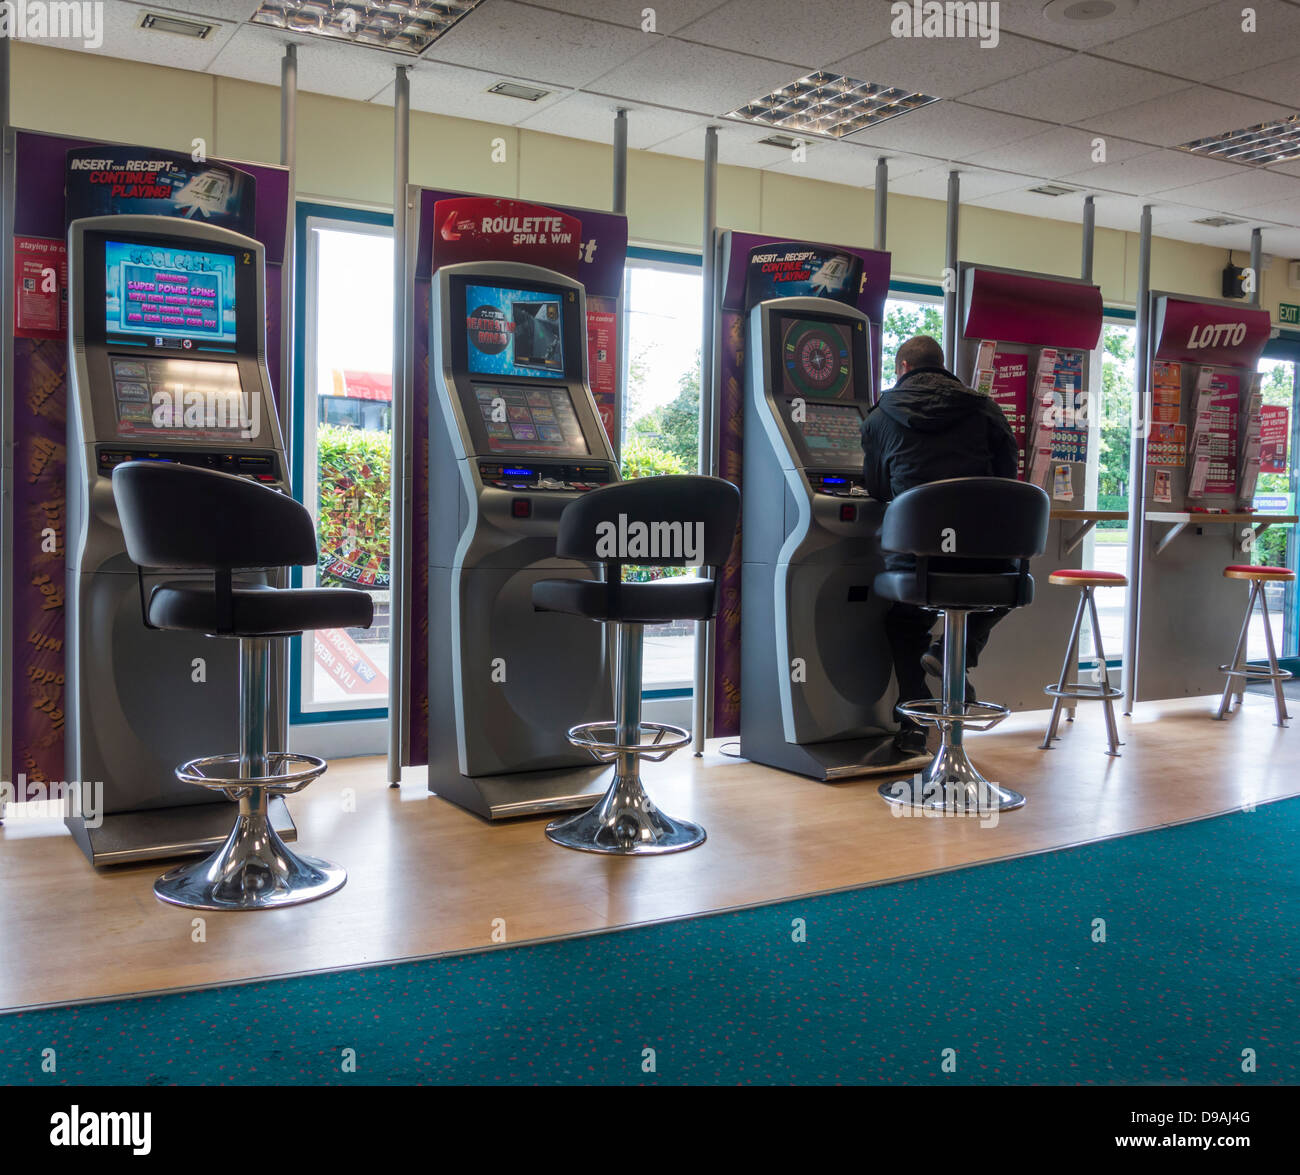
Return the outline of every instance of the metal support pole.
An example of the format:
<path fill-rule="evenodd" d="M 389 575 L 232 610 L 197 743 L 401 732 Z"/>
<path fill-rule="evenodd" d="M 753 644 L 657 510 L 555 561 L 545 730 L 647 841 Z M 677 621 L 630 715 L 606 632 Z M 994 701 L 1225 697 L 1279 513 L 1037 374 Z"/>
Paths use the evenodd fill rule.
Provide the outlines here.
<path fill-rule="evenodd" d="M 388 777 L 391 786 L 401 785 L 402 767 L 409 758 L 410 691 L 409 658 L 411 611 L 411 499 L 413 483 L 413 399 L 407 377 L 409 300 L 407 222 L 410 113 L 409 66 L 396 66 L 394 88 L 393 256 L 394 260 L 393 295 L 392 437 L 390 465 L 390 623 Z"/>
<path fill-rule="evenodd" d="M 13 250 L 15 179 L 14 139 L 10 124 L 10 37 L 0 37 L 0 271 L 4 275 L 0 282 L 0 780 L 13 781 L 12 721 L 14 694 L 13 665 L 13 569 L 20 556 L 14 547 L 13 509 L 14 439 L 15 408 L 13 378 Z M 0 803 L 0 820 L 5 815 Z"/>
<path fill-rule="evenodd" d="M 699 472 L 703 475 L 713 475 L 717 469 L 716 449 L 717 445 L 718 395 L 715 378 L 715 344 L 717 332 L 716 259 L 717 173 L 718 151 L 717 127 L 709 127 L 706 132 L 704 167 L 704 207 L 702 241 L 703 310 L 702 319 L 699 448 L 698 458 Z M 709 725 L 709 710 L 712 694 L 712 622 L 696 622 L 693 691 L 693 750 L 696 757 L 702 756 Z"/>
<path fill-rule="evenodd" d="M 1258 226 L 1252 229 L 1250 256 L 1250 264 L 1254 286 L 1250 302 L 1252 307 L 1257 308 L 1261 307 L 1262 291 L 1262 230 Z"/>
<path fill-rule="evenodd" d="M 944 334 L 943 345 L 945 365 L 951 372 L 956 366 L 958 300 L 957 281 L 958 255 L 958 232 L 960 193 L 960 176 L 956 169 L 949 171 L 948 182 L 945 269 L 943 285 L 944 293 Z"/>
<path fill-rule="evenodd" d="M 296 281 L 296 161 L 297 46 L 291 43 L 285 47 L 281 75 L 281 122 L 280 163 L 287 168 L 286 221 L 281 267 L 280 346 L 279 396 L 277 413 L 286 459 L 292 465 L 293 444 L 292 433 L 294 396 L 295 344 L 294 318 Z M 275 714 L 272 724 L 276 749 L 289 750 L 290 679 L 289 664 L 289 641 L 276 641 L 271 652 L 271 690 L 267 696 Z M 287 575 L 282 570 L 274 582 L 287 587 Z M 286 478 L 290 477 L 291 468 L 285 471 Z"/>
<path fill-rule="evenodd" d="M 1086 195 L 1084 203 L 1083 212 L 1081 278 L 1086 282 L 1092 282 L 1094 265 L 1095 211 L 1094 196 Z"/>
<path fill-rule="evenodd" d="M 1135 352 L 1135 380 L 1132 394 L 1129 484 L 1129 536 L 1127 566 L 1128 592 L 1126 601 L 1122 682 L 1127 714 L 1133 714 L 1137 692 L 1142 559 L 1145 542 L 1145 462 L 1149 414 L 1147 399 L 1149 393 L 1151 349 L 1150 278 L 1151 243 L 1151 205 L 1146 205 L 1141 214 L 1137 298 L 1137 332 Z"/>
<path fill-rule="evenodd" d="M 627 171 L 628 129 L 627 110 L 621 108 L 616 111 L 614 134 L 613 177 L 612 210 L 621 215 L 626 215 L 627 207 Z"/>
<path fill-rule="evenodd" d="M 888 163 L 886 157 L 880 156 L 876 164 L 874 198 L 874 248 L 879 251 L 884 251 L 886 247 L 888 184 Z"/>

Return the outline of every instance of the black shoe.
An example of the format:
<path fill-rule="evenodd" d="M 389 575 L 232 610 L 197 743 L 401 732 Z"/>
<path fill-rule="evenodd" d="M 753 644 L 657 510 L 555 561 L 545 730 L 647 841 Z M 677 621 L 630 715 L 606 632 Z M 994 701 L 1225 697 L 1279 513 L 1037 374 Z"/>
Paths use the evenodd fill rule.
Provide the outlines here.
<path fill-rule="evenodd" d="M 919 727 L 904 727 L 895 734 L 893 740 L 893 748 L 896 755 L 901 759 L 912 758 L 926 755 L 928 750 L 926 731 Z"/>
<path fill-rule="evenodd" d="M 920 659 L 920 663 L 924 671 L 929 675 L 943 681 L 942 645 L 934 644 Z M 977 696 L 969 675 L 967 675 L 965 683 L 965 702 L 972 703 L 978 701 Z"/>

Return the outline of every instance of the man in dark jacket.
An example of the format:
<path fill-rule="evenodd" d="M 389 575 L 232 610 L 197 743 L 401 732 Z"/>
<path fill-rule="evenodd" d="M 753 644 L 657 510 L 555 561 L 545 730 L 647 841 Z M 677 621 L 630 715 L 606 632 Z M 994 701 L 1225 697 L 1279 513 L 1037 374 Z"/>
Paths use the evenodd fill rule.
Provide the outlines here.
<path fill-rule="evenodd" d="M 873 498 L 886 503 L 916 485 L 952 478 L 975 476 L 1017 477 L 1018 444 L 999 406 L 989 397 L 972 390 L 944 368 L 942 348 L 934 339 L 920 334 L 904 342 L 896 354 L 896 381 L 870 412 L 862 426 L 865 489 Z M 902 703 L 930 696 L 925 680 L 926 670 L 937 676 L 942 668 L 942 645 L 930 641 L 936 615 L 909 604 L 894 603 L 884 618 Z M 967 669 L 975 666 L 995 624 L 1007 614 L 1007 609 L 970 613 L 967 628 Z M 895 741 L 900 754 L 924 753 L 925 728 L 902 716 Z M 911 555 L 887 554 L 885 563 L 890 569 L 905 570 L 915 567 Z M 967 700 L 974 700 L 974 692 L 967 681 Z"/>

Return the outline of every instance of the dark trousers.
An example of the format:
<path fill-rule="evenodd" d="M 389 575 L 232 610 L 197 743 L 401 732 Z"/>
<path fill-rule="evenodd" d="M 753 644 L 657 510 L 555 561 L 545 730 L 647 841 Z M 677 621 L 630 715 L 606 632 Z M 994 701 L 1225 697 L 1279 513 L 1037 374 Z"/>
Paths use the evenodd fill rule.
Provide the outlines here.
<path fill-rule="evenodd" d="M 901 703 L 932 697 L 920 659 L 932 642 L 931 632 L 940 614 L 909 604 L 895 602 L 885 614 L 884 623 L 892 654 Z M 966 660 L 967 671 L 976 666 L 994 626 L 1011 611 L 1006 608 L 967 613 Z M 905 726 L 911 723 L 904 719 Z"/>

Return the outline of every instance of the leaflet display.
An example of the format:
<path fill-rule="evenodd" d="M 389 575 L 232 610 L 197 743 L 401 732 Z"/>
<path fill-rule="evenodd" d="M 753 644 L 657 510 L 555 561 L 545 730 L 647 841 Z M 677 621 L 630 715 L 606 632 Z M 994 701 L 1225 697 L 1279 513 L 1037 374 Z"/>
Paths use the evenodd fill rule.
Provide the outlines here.
<path fill-rule="evenodd" d="M 236 346 L 236 298 L 235 257 L 231 254 L 186 249 L 168 245 L 108 240 L 104 242 L 105 302 L 105 335 L 109 342 L 151 340 L 155 346 L 182 346 L 198 341 Z"/>
<path fill-rule="evenodd" d="M 565 370 L 563 308 L 558 292 L 469 284 L 465 288 L 468 371 L 473 375 L 518 376 L 563 379 Z"/>
<path fill-rule="evenodd" d="M 491 453 L 576 457 L 590 454 L 568 387 L 506 387 L 475 384 L 474 388 Z"/>

